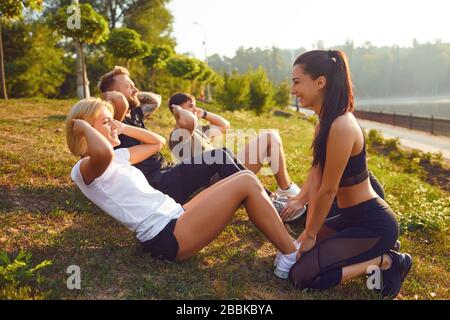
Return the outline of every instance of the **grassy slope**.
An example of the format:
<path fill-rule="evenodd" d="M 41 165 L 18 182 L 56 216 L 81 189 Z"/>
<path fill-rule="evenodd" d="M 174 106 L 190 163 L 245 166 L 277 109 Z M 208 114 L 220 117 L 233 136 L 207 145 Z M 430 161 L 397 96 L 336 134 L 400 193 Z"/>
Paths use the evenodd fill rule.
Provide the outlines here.
<path fill-rule="evenodd" d="M 177 264 L 156 261 L 142 253 L 133 235 L 85 199 L 70 181 L 69 172 L 76 159 L 70 155 L 65 145 L 64 118 L 73 101 L 40 100 L 31 99 L 0 102 L 0 249 L 15 255 L 20 248 L 33 252 L 33 261 L 38 262 L 48 258 L 54 262 L 44 273 L 46 280 L 44 289 L 51 291 L 49 298 L 76 298 L 99 299 L 105 298 L 190 299 L 254 298 L 265 299 L 372 299 L 377 297 L 366 289 L 363 278 L 324 292 L 301 292 L 292 288 L 288 282 L 273 277 L 272 266 L 275 250 L 247 219 L 244 210 L 239 210 L 232 225 L 228 226 L 218 239 L 190 260 Z M 417 176 L 405 173 L 385 157 L 374 155 L 369 159 L 369 165 L 385 186 L 388 201 L 395 211 L 399 212 L 403 227 L 407 227 L 408 219 L 415 219 L 422 214 L 429 216 L 424 221 L 425 230 L 405 232 L 401 237 L 403 249 L 412 254 L 415 260 L 413 269 L 402 290 L 400 299 L 449 299 L 450 268 L 448 226 L 442 231 L 432 231 L 433 214 L 449 215 L 449 194 L 420 180 Z M 290 175 L 299 184 L 304 180 L 310 161 L 309 150 L 312 134 L 312 125 L 295 115 L 289 119 L 270 115 L 259 117 L 245 111 L 225 114 L 235 128 L 278 128 L 283 139 Z M 167 136 L 174 121 L 166 109 L 158 111 L 154 120 L 148 122 L 148 128 Z M 65 286 L 66 268 L 72 264 L 80 265 L 82 273 L 82 291 L 68 291 Z M 260 176 L 265 185 L 274 190 L 276 181 L 271 176 Z M 290 225 L 295 233 L 301 231 L 303 220 Z M 163 153 L 168 156 L 167 147 Z"/>

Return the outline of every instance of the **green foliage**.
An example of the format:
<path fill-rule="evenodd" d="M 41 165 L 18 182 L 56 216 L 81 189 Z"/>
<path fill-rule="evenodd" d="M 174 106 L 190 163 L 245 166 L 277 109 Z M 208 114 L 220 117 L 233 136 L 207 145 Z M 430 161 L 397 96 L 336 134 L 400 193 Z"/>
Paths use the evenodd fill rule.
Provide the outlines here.
<path fill-rule="evenodd" d="M 400 140 L 397 138 L 393 138 L 389 139 L 385 139 L 384 141 L 384 145 L 387 150 L 391 152 L 398 151 L 399 149 Z"/>
<path fill-rule="evenodd" d="M 387 178 L 386 183 L 386 189 L 390 191 L 386 200 L 397 215 L 401 228 L 402 233 L 408 233 L 420 230 L 424 230 L 430 232 L 437 231 L 448 232 L 450 223 L 450 203 L 448 198 L 434 190 L 410 173 L 398 174 L 394 177 Z"/>
<path fill-rule="evenodd" d="M 167 45 L 173 49 L 176 44 L 175 39 L 171 36 L 173 17 L 170 11 L 165 5 L 170 1 L 166 0 L 134 0 L 132 1 L 127 1 L 131 4 L 124 11 L 124 26 L 125 26 L 138 32 L 142 37 L 143 41 L 153 46 L 158 45 Z"/>
<path fill-rule="evenodd" d="M 341 49 L 347 54 L 352 75 L 352 79 L 359 98 L 389 97 L 396 96 L 421 96 L 443 94 L 450 94 L 450 77 L 448 72 L 450 64 L 450 43 L 443 43 L 438 40 L 433 43 L 419 43 L 415 41 L 412 47 L 400 47 L 395 45 L 390 47 L 377 47 L 367 43 L 357 47 L 349 41 L 332 49 Z M 277 83 L 287 80 L 291 72 L 293 60 L 305 51 L 305 47 L 292 50 L 275 48 L 267 49 L 240 47 L 233 57 L 222 57 L 216 54 L 208 58 L 210 66 L 219 73 L 236 71 L 242 74 L 246 73 L 249 69 L 261 66 L 265 69 L 271 81 Z M 323 47 L 323 44 L 318 44 L 318 47 Z"/>
<path fill-rule="evenodd" d="M 59 9 L 57 12 L 50 16 L 48 21 L 51 27 L 55 28 L 60 34 L 74 39 L 80 43 L 90 45 L 102 43 L 108 38 L 109 28 L 107 23 L 103 16 L 97 13 L 90 4 L 84 3 L 86 4 L 79 4 L 80 12 L 80 28 L 68 28 L 67 23 L 68 20 L 72 14 L 68 14 L 67 10 L 69 6 L 65 6 Z"/>
<path fill-rule="evenodd" d="M 376 146 L 380 146 L 383 145 L 384 141 L 384 139 L 380 131 L 376 130 L 377 129 L 373 129 L 369 131 L 367 138 L 367 142 L 372 145 Z"/>
<path fill-rule="evenodd" d="M 381 148 L 388 154 L 388 158 L 402 168 L 404 173 L 413 173 L 417 174 L 424 179 L 426 173 L 423 166 L 429 165 L 441 168 L 443 167 L 443 157 L 442 152 L 432 153 L 414 149 L 412 151 L 402 150 L 400 146 L 399 138 L 385 139 L 380 131 L 373 129 L 368 132 L 367 140 L 366 140 L 371 150 L 375 147 Z"/>
<path fill-rule="evenodd" d="M 197 76 L 196 80 L 201 83 L 207 83 L 214 82 L 218 81 L 216 79 L 217 75 L 209 66 L 202 62 L 200 65 L 202 70 L 202 71 L 198 77 Z"/>
<path fill-rule="evenodd" d="M 108 49 L 115 57 L 122 58 L 128 61 L 146 56 L 150 50 L 147 44 L 141 40 L 141 36 L 135 31 L 131 29 L 125 28 L 118 29 L 114 29 L 111 33 L 109 38 L 106 43 Z"/>
<path fill-rule="evenodd" d="M 28 8 L 34 10 L 40 10 L 42 7 L 42 0 L 2 0 L 0 3 L 0 18 L 3 17 L 10 19 L 16 18 L 21 16 L 23 8 Z"/>
<path fill-rule="evenodd" d="M 193 80 L 199 75 L 201 71 L 201 67 L 197 61 L 197 59 L 195 59 L 180 55 L 176 55 L 167 61 L 167 68 L 170 73 L 175 77 L 179 77 L 186 80 Z"/>
<path fill-rule="evenodd" d="M 248 106 L 249 100 L 250 86 L 248 78 L 244 75 L 241 75 L 237 73 L 233 73 L 232 75 L 225 74 L 221 83 L 217 86 L 216 97 L 218 101 L 222 104 L 226 110 L 236 110 L 245 108 Z"/>
<path fill-rule="evenodd" d="M 41 299 L 45 297 L 45 293 L 36 288 L 44 282 L 44 278 L 40 275 L 40 271 L 46 267 L 50 266 L 53 262 L 46 260 L 33 267 L 31 265 L 31 254 L 23 251 L 20 251 L 16 257 L 12 261 L 6 252 L 0 252 L 0 299 Z"/>
<path fill-rule="evenodd" d="M 216 72 L 222 73 L 236 71 L 242 74 L 246 73 L 250 70 L 259 68 L 261 66 L 267 73 L 271 81 L 275 83 L 279 83 L 287 79 L 293 62 L 293 52 L 304 51 L 304 49 L 298 50 L 284 50 L 274 47 L 269 49 L 253 48 L 246 48 L 240 47 L 236 52 L 234 57 L 230 58 L 226 57 L 221 57 L 217 54 L 208 58 L 209 63 Z"/>
<path fill-rule="evenodd" d="M 194 257 L 182 263 L 165 263 L 141 253 L 132 234 L 85 198 L 70 181 L 70 170 L 77 159 L 68 153 L 64 135 L 54 132 L 64 124 L 64 117 L 76 100 L 14 99 L 7 102 L 0 101 L 0 170 L 0 182 L 8 188 L 0 188 L 0 236 L 9 248 L 31 248 L 43 258 L 32 261 L 37 263 L 49 256 L 55 265 L 42 271 L 60 271 L 45 273 L 44 289 L 54 289 L 50 297 L 56 299 L 124 299 L 128 298 L 159 299 L 373 299 L 380 298 L 366 290 L 364 277 L 349 282 L 332 290 L 303 292 L 275 278 L 271 267 L 276 250 L 251 223 L 243 209 L 238 210 L 231 224 L 209 245 Z M 369 166 L 385 187 L 387 201 L 399 219 L 402 231 L 400 238 L 403 250 L 411 254 L 417 262 L 402 287 L 401 299 L 449 299 L 448 249 L 449 193 L 425 182 L 415 174 L 404 173 L 403 168 L 382 155 L 370 153 Z M 233 112 L 221 112 L 236 129 L 261 128 L 278 128 L 282 137 L 290 177 L 300 185 L 304 181 L 311 162 L 310 147 L 314 130 L 312 125 L 296 116 L 288 118 L 273 116 L 270 112 L 256 118 L 251 111 L 240 110 Z M 160 134 L 167 137 L 174 125 L 174 119 L 166 106 L 158 111 L 146 124 Z M 74 262 L 83 267 L 83 290 L 66 290 L 62 278 L 63 269 Z M 271 190 L 276 190 L 275 177 L 259 174 L 262 183 Z M 304 218 L 290 225 L 296 235 L 300 234 L 304 226 Z M 167 87 L 184 81 L 167 75 Z M 164 156 L 170 155 L 168 148 L 163 148 Z M 166 77 L 166 70 L 161 70 L 161 76 Z"/>
<path fill-rule="evenodd" d="M 268 78 L 266 73 L 261 66 L 254 70 L 250 70 L 247 74 L 249 81 L 250 86 L 249 89 L 249 108 L 254 111 L 259 115 L 267 111 L 271 106 L 272 101 L 273 91 L 272 85 Z"/>
<path fill-rule="evenodd" d="M 291 101 L 290 87 L 286 80 L 284 81 L 279 84 L 274 86 L 274 91 L 273 98 L 275 105 L 282 108 L 286 107 L 290 105 Z"/>
<path fill-rule="evenodd" d="M 217 100 L 224 105 L 227 110 L 235 110 L 245 108 L 255 111 L 258 115 L 264 113 L 271 107 L 273 94 L 273 87 L 267 76 L 266 72 L 261 67 L 256 70 L 250 70 L 247 74 L 241 75 L 235 72 L 232 75 L 224 74 L 223 79 L 217 86 L 216 90 Z"/>
<path fill-rule="evenodd" d="M 145 66 L 152 70 L 158 69 L 162 69 L 166 64 L 167 60 L 173 56 L 174 55 L 174 51 L 173 50 L 170 46 L 162 44 L 163 45 L 157 45 L 151 48 L 148 55 L 144 57 L 143 62 Z"/>
<path fill-rule="evenodd" d="M 54 97 L 58 94 L 67 74 L 68 70 L 64 62 L 64 50 L 56 46 L 58 38 L 47 25 L 38 22 L 30 23 L 26 23 L 18 21 L 5 26 L 4 46 L 5 50 L 5 71 L 9 80 L 7 84 L 8 90 L 13 97 L 27 97 L 31 96 L 40 97 Z"/>

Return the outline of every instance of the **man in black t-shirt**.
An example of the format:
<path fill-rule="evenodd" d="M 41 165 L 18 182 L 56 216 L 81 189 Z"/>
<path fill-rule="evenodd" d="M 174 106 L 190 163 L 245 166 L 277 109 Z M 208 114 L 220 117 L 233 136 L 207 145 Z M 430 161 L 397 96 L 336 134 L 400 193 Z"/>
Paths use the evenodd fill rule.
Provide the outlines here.
<path fill-rule="evenodd" d="M 196 192 L 200 189 L 209 186 L 213 177 L 224 178 L 245 169 L 234 157 L 227 149 L 220 148 L 209 151 L 206 155 L 216 159 L 224 159 L 221 161 L 215 161 L 210 164 L 198 159 L 194 158 L 176 165 L 167 163 L 161 153 L 157 152 L 145 160 L 134 165 L 143 172 L 150 185 L 173 198 L 178 203 L 183 204 Z M 100 78 L 99 85 L 99 89 L 103 93 L 105 100 L 110 100 L 115 108 L 115 113 L 114 118 L 130 125 L 146 129 L 144 122 L 144 115 L 140 106 L 140 102 L 138 98 L 138 90 L 129 76 L 129 72 L 126 68 L 116 66 L 115 69 L 107 73 Z M 119 137 L 121 143 L 117 148 L 128 148 L 140 144 L 138 140 L 121 134 Z M 189 121 L 190 114 L 180 107 L 178 115 Z M 206 157 L 204 154 L 199 157 Z"/>

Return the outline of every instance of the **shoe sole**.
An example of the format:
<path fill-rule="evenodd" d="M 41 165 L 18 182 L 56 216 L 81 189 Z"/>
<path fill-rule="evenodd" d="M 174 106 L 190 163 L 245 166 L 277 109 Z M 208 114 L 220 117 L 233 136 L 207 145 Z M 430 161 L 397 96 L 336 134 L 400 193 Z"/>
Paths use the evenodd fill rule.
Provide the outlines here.
<path fill-rule="evenodd" d="M 274 274 L 279 278 L 283 280 L 287 280 L 289 276 L 289 272 L 282 271 L 277 268 L 274 270 Z"/>
<path fill-rule="evenodd" d="M 285 222 L 291 222 L 301 217 L 306 211 L 306 207 L 301 208 L 303 209 L 299 209 L 299 210 L 295 215 L 288 219 L 282 221 Z"/>

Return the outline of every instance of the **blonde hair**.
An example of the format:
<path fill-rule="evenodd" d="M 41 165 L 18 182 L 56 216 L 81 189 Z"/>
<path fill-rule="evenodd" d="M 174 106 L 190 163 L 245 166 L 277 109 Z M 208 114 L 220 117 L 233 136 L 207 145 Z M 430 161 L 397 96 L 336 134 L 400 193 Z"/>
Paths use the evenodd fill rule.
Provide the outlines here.
<path fill-rule="evenodd" d="M 81 119 L 86 121 L 92 126 L 95 120 L 103 108 L 106 107 L 114 115 L 114 109 L 112 105 L 108 102 L 97 98 L 85 98 L 76 103 L 71 109 L 68 114 L 65 122 L 66 126 L 66 136 L 67 144 L 72 154 L 76 156 L 85 157 L 88 151 L 86 138 L 77 134 L 73 133 L 74 119 Z"/>
<path fill-rule="evenodd" d="M 109 91 L 110 91 L 111 86 L 114 82 L 114 76 L 119 75 L 128 75 L 129 77 L 129 72 L 127 68 L 120 66 L 115 66 L 113 70 L 106 73 L 100 77 L 98 85 L 98 89 L 103 93 Z"/>

